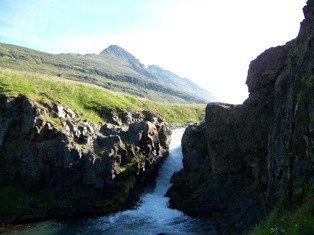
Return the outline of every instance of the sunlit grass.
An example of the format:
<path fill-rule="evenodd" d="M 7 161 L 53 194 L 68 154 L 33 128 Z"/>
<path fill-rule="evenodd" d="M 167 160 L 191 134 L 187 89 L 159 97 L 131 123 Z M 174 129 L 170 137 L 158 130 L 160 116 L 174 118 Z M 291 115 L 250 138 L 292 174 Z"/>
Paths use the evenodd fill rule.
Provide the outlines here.
<path fill-rule="evenodd" d="M 10 96 L 14 96 L 23 95 L 36 102 L 41 103 L 45 102 L 50 103 L 57 102 L 79 114 L 82 119 L 86 119 L 94 123 L 105 122 L 101 115 L 109 111 L 117 112 L 128 111 L 136 111 L 149 110 L 164 117 L 167 122 L 174 123 L 186 124 L 190 122 L 201 122 L 204 118 L 204 111 L 205 105 L 174 104 L 155 102 L 149 100 L 137 98 L 130 95 L 110 91 L 97 86 L 68 80 L 53 76 L 31 73 L 17 71 L 6 69 L 0 69 L 0 92 Z"/>
<path fill-rule="evenodd" d="M 5 69 L 11 69 L 24 72 L 46 74 L 44 75 L 56 76 L 72 80 L 93 84 L 115 91 L 124 92 L 140 98 L 143 97 L 160 102 L 183 103 L 204 103 L 203 99 L 194 95 L 172 86 L 166 83 L 161 82 L 157 82 L 153 79 L 148 78 L 140 73 L 136 72 L 132 66 L 123 59 L 113 56 L 100 56 L 91 54 L 87 55 L 73 54 L 51 54 L 38 51 L 13 45 L 0 43 L 0 68 Z"/>

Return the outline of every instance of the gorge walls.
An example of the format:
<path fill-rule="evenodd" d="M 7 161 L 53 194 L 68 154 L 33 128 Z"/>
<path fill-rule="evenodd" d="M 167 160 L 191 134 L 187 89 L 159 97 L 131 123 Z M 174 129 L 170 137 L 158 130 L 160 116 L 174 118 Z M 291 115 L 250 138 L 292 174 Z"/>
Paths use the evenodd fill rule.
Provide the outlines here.
<path fill-rule="evenodd" d="M 168 126 L 161 117 L 155 117 L 151 112 L 126 112 L 120 113 L 108 112 L 104 118 L 107 124 L 96 124 L 80 119 L 80 115 L 68 109 L 57 103 L 36 103 L 26 97 L 20 96 L 16 97 L 2 96 L 0 100 L 0 191 L 1 197 L 0 208 L 0 223 L 8 223 L 82 214 L 93 214 L 111 212 L 132 206 L 138 199 L 139 194 L 147 183 L 151 183 L 156 176 L 160 162 L 168 153 L 171 132 Z"/>
<path fill-rule="evenodd" d="M 304 8 L 305 19 L 301 24 L 300 32 L 297 38 L 284 45 L 268 49 L 251 62 L 248 73 L 247 82 L 250 94 L 248 99 L 241 105 L 234 105 L 219 103 L 207 104 L 205 122 L 199 125 L 192 125 L 187 128 L 182 140 L 184 168 L 172 177 L 173 185 L 167 194 L 171 199 L 170 205 L 191 215 L 198 216 L 210 217 L 217 221 L 217 227 L 222 231 L 241 231 L 246 230 L 260 219 L 266 212 L 270 208 L 276 207 L 281 208 L 298 200 L 302 200 L 302 192 L 313 184 L 314 174 L 313 168 L 314 156 L 314 80 L 313 76 L 314 38 L 314 2 L 309 0 Z"/>

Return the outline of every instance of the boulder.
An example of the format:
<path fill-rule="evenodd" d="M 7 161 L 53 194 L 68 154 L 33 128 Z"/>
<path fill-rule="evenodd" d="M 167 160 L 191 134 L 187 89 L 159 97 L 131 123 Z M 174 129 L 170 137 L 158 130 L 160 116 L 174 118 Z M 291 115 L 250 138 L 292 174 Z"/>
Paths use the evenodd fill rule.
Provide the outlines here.
<path fill-rule="evenodd" d="M 52 109 L 52 110 L 54 113 L 56 117 L 63 118 L 75 118 L 76 116 L 75 112 L 70 109 L 65 109 L 62 105 L 55 103 L 54 102 Z"/>
<path fill-rule="evenodd" d="M 36 120 L 36 116 L 40 115 L 39 114 L 39 111 L 37 107 L 30 101 L 26 99 L 24 99 L 23 102 L 23 110 L 22 127 L 22 131 L 24 134 L 28 134 L 35 125 Z"/>

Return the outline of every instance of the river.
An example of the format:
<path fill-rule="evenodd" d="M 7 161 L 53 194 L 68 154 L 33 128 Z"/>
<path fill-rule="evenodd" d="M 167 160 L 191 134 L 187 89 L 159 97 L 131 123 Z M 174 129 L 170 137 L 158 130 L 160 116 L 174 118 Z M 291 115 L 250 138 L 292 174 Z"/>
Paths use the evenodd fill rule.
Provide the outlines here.
<path fill-rule="evenodd" d="M 159 175 L 156 181 L 156 187 L 152 190 L 146 192 L 142 195 L 137 207 L 132 210 L 128 210 L 100 217 L 78 219 L 71 221 L 56 221 L 52 220 L 19 226 L 13 231 L 4 234 L 24 235 L 69 234 L 85 235 L 90 234 L 106 234 L 133 235 L 142 234 L 140 235 L 150 234 L 154 235 L 161 234 L 207 234 L 212 232 L 212 226 L 210 222 L 192 218 L 177 210 L 168 208 L 168 198 L 164 196 L 170 185 L 170 179 L 173 173 L 182 168 L 182 157 L 181 140 L 184 130 L 183 128 L 174 130 L 171 138 L 170 153 L 160 168 Z"/>

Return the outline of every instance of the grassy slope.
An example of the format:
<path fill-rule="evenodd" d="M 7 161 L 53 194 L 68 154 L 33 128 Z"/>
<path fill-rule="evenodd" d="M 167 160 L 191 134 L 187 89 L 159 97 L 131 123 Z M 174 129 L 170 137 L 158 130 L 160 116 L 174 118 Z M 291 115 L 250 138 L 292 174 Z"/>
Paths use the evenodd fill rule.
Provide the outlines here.
<path fill-rule="evenodd" d="M 4 94 L 12 96 L 23 95 L 39 103 L 45 102 L 48 103 L 57 102 L 74 111 L 79 114 L 81 118 L 86 119 L 94 123 L 103 122 L 101 114 L 107 111 L 112 111 L 149 110 L 164 117 L 167 122 L 185 124 L 191 122 L 198 122 L 204 120 L 204 105 L 173 104 L 154 102 L 149 100 L 137 98 L 133 96 L 120 93 L 112 92 L 96 86 L 64 79 L 58 77 L 31 73 L 22 72 L 6 69 L 0 69 L 0 94 Z"/>
<path fill-rule="evenodd" d="M 4 68 L 8 68 L 21 71 L 33 72 L 56 76 L 60 76 L 64 78 L 95 84 L 111 90 L 125 92 L 140 97 L 144 97 L 151 100 L 162 101 L 177 103 L 204 103 L 203 99 L 192 96 L 184 91 L 180 91 L 166 84 L 156 82 L 152 79 L 147 78 L 133 70 L 128 63 L 116 57 L 110 56 L 99 56 L 95 54 L 82 55 L 78 54 L 51 54 L 17 46 L 0 43 L 0 67 Z"/>

